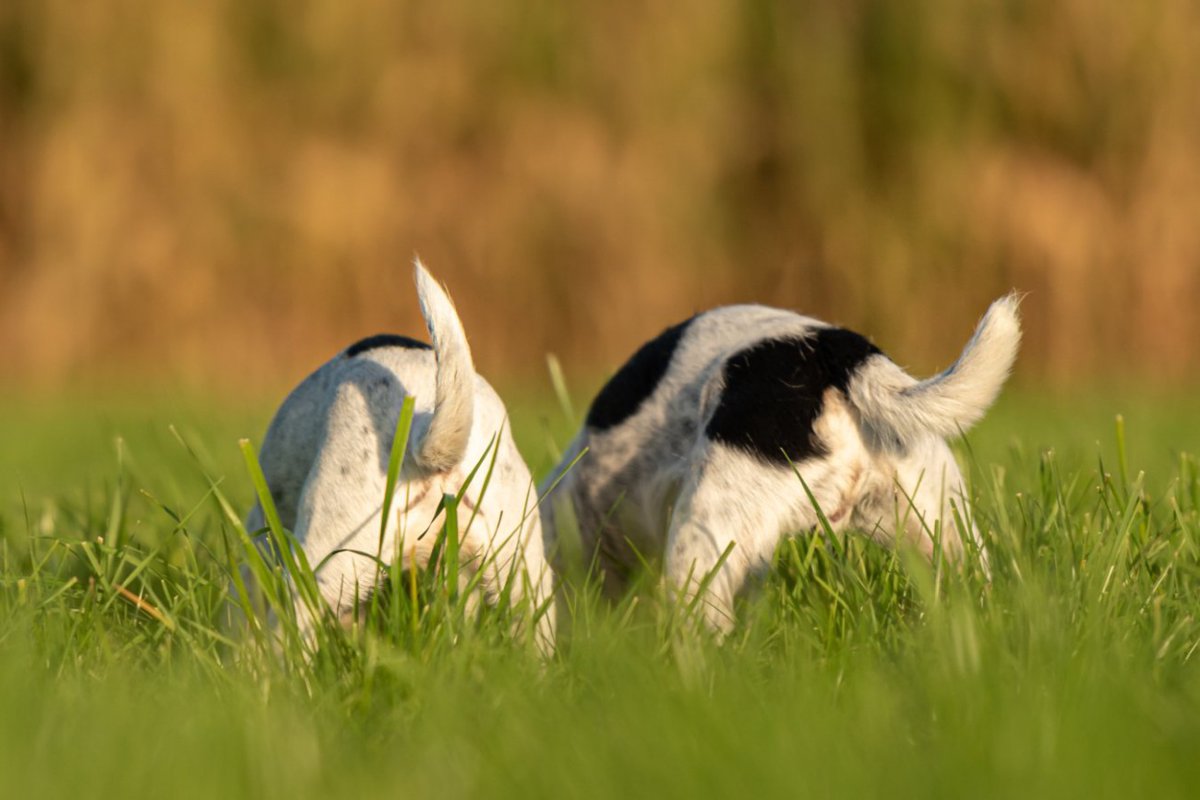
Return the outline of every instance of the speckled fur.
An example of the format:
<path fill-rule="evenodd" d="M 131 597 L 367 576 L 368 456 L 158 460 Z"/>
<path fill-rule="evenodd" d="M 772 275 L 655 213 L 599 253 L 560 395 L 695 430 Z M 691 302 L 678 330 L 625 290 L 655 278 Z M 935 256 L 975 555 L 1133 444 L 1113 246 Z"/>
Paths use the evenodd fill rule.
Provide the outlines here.
<path fill-rule="evenodd" d="M 789 466 L 711 439 L 704 430 L 721 400 L 726 362 L 737 353 L 768 339 L 805 339 L 827 324 L 787 311 L 759 306 L 735 306 L 716 309 L 694 318 L 679 342 L 665 374 L 632 415 L 606 430 L 583 427 L 542 487 L 543 493 L 558 482 L 543 518 L 549 543 L 568 527 L 578 530 L 584 558 L 594 558 L 609 595 L 620 595 L 640 562 L 661 560 L 667 582 L 687 597 L 694 596 L 703 577 L 716 570 L 703 603 L 706 619 L 715 629 L 727 629 L 732 622 L 733 599 L 750 577 L 765 570 L 781 535 L 814 530 L 820 522 L 797 471 L 835 531 L 859 530 L 882 542 L 908 541 L 931 557 L 935 544 L 928 532 L 940 529 L 942 549 L 952 558 L 962 554 L 965 538 L 979 542 L 973 523 L 959 531 L 951 506 L 955 503 L 966 520 L 964 480 L 944 438 L 976 422 L 995 399 L 1013 364 L 1020 337 L 1016 298 L 1011 295 L 994 303 L 956 364 L 936 377 L 918 383 L 882 354 L 869 354 L 853 367 L 846 390 L 824 388 L 820 413 L 811 428 L 824 452 Z M 563 570 L 569 548 L 562 546 L 555 565 Z M 717 568 L 721 555 L 731 543 L 730 557 Z"/>

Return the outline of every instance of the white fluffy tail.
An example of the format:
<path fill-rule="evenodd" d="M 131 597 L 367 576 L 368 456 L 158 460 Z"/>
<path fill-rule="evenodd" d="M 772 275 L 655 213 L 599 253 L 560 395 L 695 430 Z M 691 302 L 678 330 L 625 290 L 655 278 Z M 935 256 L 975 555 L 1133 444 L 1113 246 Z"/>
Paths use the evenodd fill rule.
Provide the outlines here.
<path fill-rule="evenodd" d="M 1015 360 L 1021 336 L 1017 295 L 1012 293 L 995 301 L 984 316 L 957 361 L 945 371 L 924 381 L 917 381 L 884 355 L 871 356 L 856 372 L 848 387 L 849 399 L 862 415 L 863 421 L 877 432 L 898 443 L 905 443 L 928 434 L 950 437 L 968 429 L 981 418 L 994 401 L 1008 376 Z"/>
<path fill-rule="evenodd" d="M 467 338 L 453 304 L 445 290 L 429 273 L 419 259 L 414 259 L 414 279 L 423 316 L 430 334 L 437 361 L 435 405 L 430 423 L 418 436 L 411 452 L 419 465 L 430 472 L 445 472 L 460 464 L 466 453 L 474 416 L 475 373 Z"/>

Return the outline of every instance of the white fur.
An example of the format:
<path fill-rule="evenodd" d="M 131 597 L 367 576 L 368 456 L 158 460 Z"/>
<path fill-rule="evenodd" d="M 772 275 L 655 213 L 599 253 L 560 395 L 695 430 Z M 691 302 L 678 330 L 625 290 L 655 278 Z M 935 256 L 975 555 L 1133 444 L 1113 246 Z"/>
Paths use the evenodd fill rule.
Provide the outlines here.
<path fill-rule="evenodd" d="M 415 460 L 431 472 L 446 472 L 461 462 L 466 451 L 474 417 L 475 393 L 472 386 L 476 377 L 466 336 L 451 300 L 441 285 L 434 280 L 419 260 L 414 260 L 414 276 L 420 305 L 432 341 L 437 363 L 434 411 L 428 426 L 419 436 L 419 444 L 414 453 Z"/>
<path fill-rule="evenodd" d="M 695 317 L 679 341 L 663 377 L 632 415 L 612 428 L 597 431 L 585 425 L 542 487 L 544 493 L 557 484 L 544 518 L 548 542 L 557 543 L 556 568 L 568 569 L 571 549 L 567 530 L 577 530 L 582 557 L 598 568 L 608 595 L 620 595 L 642 562 L 662 560 L 666 581 L 686 597 L 695 597 L 706 575 L 712 576 L 702 605 L 707 622 L 722 631 L 733 622 L 733 599 L 751 577 L 764 571 L 782 535 L 815 530 L 820 523 L 814 500 L 835 532 L 857 529 L 884 543 L 907 542 L 932 558 L 936 536 L 945 555 L 956 559 L 970 540 L 986 565 L 986 556 L 967 510 L 963 477 L 944 438 L 965 430 L 979 419 L 993 401 L 1013 364 L 1020 337 L 1016 298 L 1011 295 L 994 303 L 954 366 L 929 381 L 918 382 L 881 354 L 866 357 L 851 374 L 845 393 L 832 385 L 824 390 L 821 411 L 812 428 L 825 453 L 783 466 L 707 436 L 706 426 L 721 401 L 727 362 L 732 356 L 767 339 L 806 339 L 828 325 L 812 318 L 761 306 L 735 306 L 716 309 Z M 967 526 L 959 531 L 954 507 Z"/>
<path fill-rule="evenodd" d="M 1016 294 L 1011 294 L 994 302 L 977 327 L 973 336 L 954 365 L 937 376 L 918 382 L 884 355 L 873 356 L 862 366 L 849 387 L 850 400 L 868 424 L 897 441 L 910 441 L 925 432 L 944 437 L 954 436 L 975 424 L 994 401 L 1012 369 L 1021 337 Z"/>
<path fill-rule="evenodd" d="M 542 533 L 532 478 L 511 437 L 505 406 L 487 382 L 475 373 L 462 325 L 446 292 L 417 261 L 414 274 L 423 313 L 433 341 L 434 350 L 395 346 L 377 347 L 350 357 L 344 350 L 307 378 L 283 401 L 264 438 L 260 460 L 283 525 L 293 531 L 315 573 L 322 597 L 340 616 L 352 615 L 378 580 L 379 568 L 370 555 L 406 568 L 427 566 L 440 524 L 438 506 L 444 495 L 458 493 L 474 466 L 484 464 L 466 489 L 459 518 L 463 580 L 481 568 L 484 598 L 494 598 L 510 578 L 514 602 L 527 597 L 537 608 L 550 599 L 553 579 L 544 557 Z M 412 434 L 402 463 L 391 515 L 380 542 L 381 514 L 392 441 L 403 400 L 410 396 L 416 400 Z M 553 615 L 545 613 L 539 622 L 538 639 L 543 649 L 553 646 Z M 263 528 L 263 511 L 257 504 L 247 519 L 248 530 Z M 302 603 L 297 601 L 297 616 L 309 634 L 313 620 Z M 486 491 L 483 480 L 494 452 L 496 461 Z"/>

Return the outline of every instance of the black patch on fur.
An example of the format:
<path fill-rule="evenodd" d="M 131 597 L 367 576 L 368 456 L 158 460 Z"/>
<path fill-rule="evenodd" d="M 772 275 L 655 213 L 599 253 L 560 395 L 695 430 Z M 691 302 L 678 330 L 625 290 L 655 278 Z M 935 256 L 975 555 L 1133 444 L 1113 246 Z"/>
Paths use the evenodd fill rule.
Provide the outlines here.
<path fill-rule="evenodd" d="M 814 435 L 813 426 L 821 412 L 824 392 L 831 387 L 844 392 L 853 373 L 864 360 L 881 351 L 859 334 L 841 328 L 819 328 L 806 338 L 785 338 L 764 340 L 732 355 L 724 365 L 724 384 L 719 404 L 705 427 L 709 438 L 751 454 L 765 462 L 783 466 L 827 454 L 826 446 Z"/>
<path fill-rule="evenodd" d="M 346 356 L 351 358 L 372 350 L 385 347 L 401 347 L 411 349 L 432 350 L 430 345 L 403 335 L 389 334 L 378 334 L 361 340 L 351 345 L 346 351 Z"/>
<path fill-rule="evenodd" d="M 633 415 L 647 398 L 651 395 L 665 374 L 681 339 L 695 317 L 669 328 L 642 346 L 613 376 L 598 393 L 588 412 L 586 424 L 591 429 L 601 431 L 614 427 Z"/>

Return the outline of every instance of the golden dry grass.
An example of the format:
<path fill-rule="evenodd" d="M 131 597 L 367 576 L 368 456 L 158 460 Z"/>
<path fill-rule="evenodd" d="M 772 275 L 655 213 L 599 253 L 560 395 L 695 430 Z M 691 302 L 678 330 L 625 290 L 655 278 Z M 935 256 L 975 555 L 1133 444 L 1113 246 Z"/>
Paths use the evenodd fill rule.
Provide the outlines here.
<path fill-rule="evenodd" d="M 8 0 L 0 6 L 0 369 L 9 381 L 51 381 L 135 371 L 159 378 L 288 380 L 357 335 L 419 325 L 405 264 L 416 250 L 453 289 L 485 371 L 537 374 L 546 351 L 557 351 L 575 370 L 609 369 L 636 344 L 696 308 L 747 299 L 794 307 L 865 330 L 906 364 L 928 371 L 952 358 L 987 301 L 1012 286 L 1027 291 L 1028 342 L 1020 367 L 1028 375 L 1066 379 L 1114 372 L 1180 379 L 1196 373 L 1200 335 L 1200 102 L 1200 7 L 1187 1 L 863 0 L 801 5 L 767 0 L 697 0 L 687 3 L 440 2 L 229 0 L 162 4 L 146 0 Z"/>

